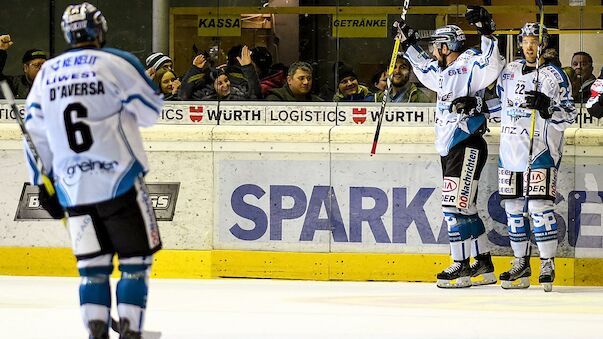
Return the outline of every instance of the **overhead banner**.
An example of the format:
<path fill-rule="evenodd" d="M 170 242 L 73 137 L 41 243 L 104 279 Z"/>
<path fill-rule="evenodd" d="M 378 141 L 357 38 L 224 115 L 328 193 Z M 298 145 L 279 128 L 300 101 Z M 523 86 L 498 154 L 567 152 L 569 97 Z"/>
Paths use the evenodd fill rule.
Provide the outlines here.
<path fill-rule="evenodd" d="M 362 15 L 337 15 L 332 18 L 332 36 L 342 38 L 386 38 L 388 33 L 387 16 L 386 14 L 380 14 L 374 15 L 364 14 Z"/>
<path fill-rule="evenodd" d="M 235 15 L 229 16 L 221 15 L 219 16 L 198 16 L 198 36 L 214 37 L 231 36 L 241 36 L 241 19 L 240 15 Z"/>

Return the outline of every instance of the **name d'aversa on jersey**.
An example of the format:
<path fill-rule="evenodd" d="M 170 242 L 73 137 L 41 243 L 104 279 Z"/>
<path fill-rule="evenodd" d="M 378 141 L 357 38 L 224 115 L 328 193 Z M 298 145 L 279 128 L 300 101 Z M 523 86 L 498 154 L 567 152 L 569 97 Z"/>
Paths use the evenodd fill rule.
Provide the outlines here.
<path fill-rule="evenodd" d="M 81 71 L 67 72 L 59 74 L 52 72 L 58 70 L 86 64 L 94 65 L 98 57 L 89 55 L 79 55 L 81 56 L 69 57 L 55 61 L 50 67 L 52 73 L 47 76 L 45 84 L 50 85 L 57 84 L 57 86 L 50 88 L 50 100 L 53 101 L 58 97 L 63 98 L 71 96 L 92 95 L 105 94 L 104 86 L 101 81 L 95 81 L 96 75 L 95 71 Z M 61 84 L 68 81 L 70 83 Z M 72 82 L 80 80 L 79 82 Z"/>

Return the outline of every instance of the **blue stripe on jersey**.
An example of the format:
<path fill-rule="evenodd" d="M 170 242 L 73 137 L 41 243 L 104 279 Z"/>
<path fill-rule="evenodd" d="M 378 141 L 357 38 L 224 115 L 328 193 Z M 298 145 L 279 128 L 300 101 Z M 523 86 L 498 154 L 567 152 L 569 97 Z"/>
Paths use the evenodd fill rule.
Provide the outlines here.
<path fill-rule="evenodd" d="M 485 118 L 482 114 L 477 116 L 474 116 L 467 119 L 467 126 L 470 133 L 467 133 L 461 129 L 457 127 L 455 131 L 452 139 L 448 147 L 448 151 L 451 149 L 462 141 L 466 139 L 471 135 L 485 123 Z"/>
<path fill-rule="evenodd" d="M 556 167 L 553 159 L 548 149 L 540 155 L 532 162 L 532 168 L 535 169 L 540 169 L 547 168 Z"/>
<path fill-rule="evenodd" d="M 413 68 L 420 70 L 423 73 L 427 73 L 430 71 L 438 72 L 438 69 L 436 68 L 430 63 L 428 68 L 425 69 L 420 67 L 419 64 L 414 63 L 411 57 L 406 53 L 404 55 L 405 59 L 407 59 Z M 420 47 L 412 45 L 411 47 L 416 49 L 415 50 L 420 54 L 418 55 L 422 57 L 426 60 L 430 59 L 427 55 Z"/>
<path fill-rule="evenodd" d="M 27 107 L 27 111 L 28 110 L 32 108 L 34 108 L 41 109 L 41 105 L 39 103 L 33 102 Z"/>
<path fill-rule="evenodd" d="M 138 160 L 135 159 L 128 170 L 124 174 L 120 180 L 117 183 L 115 187 L 113 196 L 116 197 L 120 196 L 127 192 L 134 184 L 139 175 L 145 171 L 143 167 Z"/>
<path fill-rule="evenodd" d="M 468 77 L 467 88 L 468 94 L 470 94 L 470 89 L 473 73 L 473 69 L 476 65 L 481 69 L 482 69 L 490 64 L 490 59 L 492 55 L 494 48 L 494 43 L 492 42 L 488 51 L 486 55 L 486 56 L 484 64 L 480 64 L 478 60 L 474 61 L 474 62 L 471 66 L 471 72 L 469 78 Z"/>
<path fill-rule="evenodd" d="M 30 112 L 29 114 L 27 114 L 24 120 L 24 123 L 28 122 L 29 120 L 33 118 L 33 116 Z"/>
<path fill-rule="evenodd" d="M 161 112 L 161 109 L 158 108 L 153 105 L 145 99 L 145 98 L 138 94 L 137 94 L 129 96 L 126 100 L 122 100 L 122 104 L 126 104 L 136 99 L 140 100 L 144 105 L 150 108 L 155 111 L 158 116 Z"/>
<path fill-rule="evenodd" d="M 71 202 L 68 195 L 65 191 L 65 189 L 59 184 L 61 183 L 55 183 L 55 188 L 59 202 L 63 207 L 71 206 Z"/>
<path fill-rule="evenodd" d="M 27 160 L 29 164 L 31 169 L 33 170 L 34 176 L 32 184 L 37 185 L 39 179 L 40 173 L 37 168 L 36 163 L 29 151 L 26 150 L 26 152 Z"/>
<path fill-rule="evenodd" d="M 117 56 L 122 58 L 130 63 L 138 72 L 141 76 L 152 89 L 157 93 L 159 93 L 159 90 L 155 83 L 148 77 L 142 65 L 138 59 L 132 54 L 118 49 L 110 48 L 101 48 L 100 50 Z"/>

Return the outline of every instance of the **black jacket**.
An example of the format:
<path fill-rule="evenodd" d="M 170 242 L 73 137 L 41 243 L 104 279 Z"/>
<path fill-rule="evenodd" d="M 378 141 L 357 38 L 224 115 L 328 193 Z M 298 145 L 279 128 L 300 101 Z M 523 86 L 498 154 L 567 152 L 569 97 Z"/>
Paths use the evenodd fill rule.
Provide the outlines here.
<path fill-rule="evenodd" d="M 30 82 L 24 74 L 18 76 L 6 75 L 4 73 L 4 69 L 8 55 L 6 50 L 0 50 L 0 80 L 6 80 L 13 93 L 14 97 L 17 99 L 26 99 L 30 91 L 32 86 L 32 82 Z M 1 92 L 0 97 L 4 98 Z"/>

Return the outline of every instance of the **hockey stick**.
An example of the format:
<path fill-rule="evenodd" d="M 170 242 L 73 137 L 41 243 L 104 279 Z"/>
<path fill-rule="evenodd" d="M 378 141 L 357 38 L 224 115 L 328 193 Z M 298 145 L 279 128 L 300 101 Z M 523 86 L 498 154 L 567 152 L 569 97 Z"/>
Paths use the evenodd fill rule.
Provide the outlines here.
<path fill-rule="evenodd" d="M 536 115 L 539 113 L 535 110 L 532 110 L 531 119 L 530 138 L 527 171 L 527 182 L 525 183 L 524 194 L 524 199 L 523 216 L 528 218 L 529 210 L 529 191 L 531 180 L 533 149 L 535 130 Z M 539 20 L 538 45 L 536 63 L 536 74 L 535 91 L 538 92 L 540 59 L 542 50 L 544 17 L 544 8 L 542 0 L 536 0 L 536 4 L 539 8 L 539 12 L 540 16 Z"/>
<path fill-rule="evenodd" d="M 23 119 L 20 114 L 17 105 L 16 106 L 14 95 L 7 82 L 4 80 L 0 82 L 0 87 L 5 99 L 7 100 L 12 109 L 15 113 L 16 119 L 23 135 L 30 150 L 32 156 L 35 162 L 36 170 L 40 173 L 43 183 L 48 195 L 52 197 L 56 193 L 52 182 L 48 176 L 42 161 L 30 135 L 25 126 Z"/>
<path fill-rule="evenodd" d="M 394 46 L 387 74 L 387 86 L 383 94 L 384 94 L 381 102 L 380 111 L 378 117 L 377 126 L 375 132 L 372 146 L 370 155 L 373 156 L 376 152 L 381 127 L 387 101 L 391 90 L 392 82 L 392 77 L 398 55 L 399 48 L 403 34 L 400 25 L 398 21 L 393 24 L 397 28 L 397 32 L 395 37 Z M 410 0 L 404 0 L 404 4 L 402 10 L 401 19 L 405 21 L 405 17 L 408 10 Z"/>

